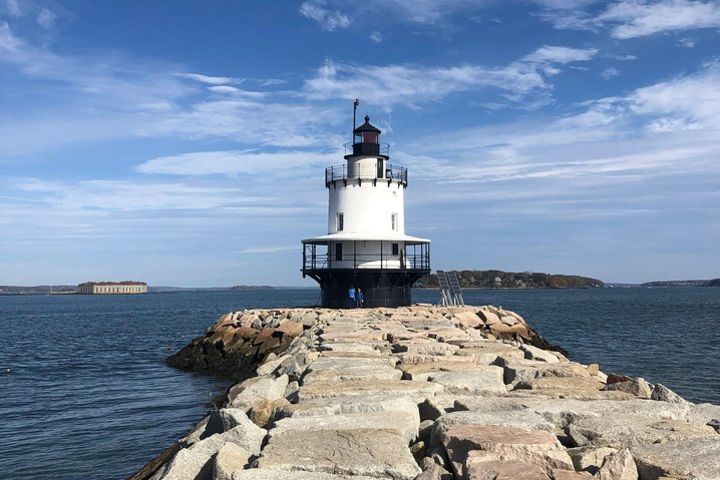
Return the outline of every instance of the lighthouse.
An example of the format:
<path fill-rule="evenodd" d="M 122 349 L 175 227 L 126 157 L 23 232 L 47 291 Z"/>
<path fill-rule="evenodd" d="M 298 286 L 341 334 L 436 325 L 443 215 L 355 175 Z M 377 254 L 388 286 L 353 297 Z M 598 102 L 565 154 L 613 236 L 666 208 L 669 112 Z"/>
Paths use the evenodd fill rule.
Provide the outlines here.
<path fill-rule="evenodd" d="M 430 240 L 405 234 L 404 193 L 408 186 L 408 169 L 390 162 L 389 145 L 380 141 L 381 131 L 370 123 L 370 118 L 365 116 L 363 124 L 355 129 L 355 110 L 359 102 L 355 100 L 353 118 L 353 141 L 345 144 L 345 163 L 325 168 L 325 183 L 329 196 L 327 234 L 303 240 L 303 277 L 308 276 L 317 281 L 321 288 L 323 306 L 336 308 L 349 306 L 349 291 L 360 289 L 363 293 L 363 305 L 367 307 L 392 307 L 411 305 L 411 288 L 415 281 L 430 272 Z"/>

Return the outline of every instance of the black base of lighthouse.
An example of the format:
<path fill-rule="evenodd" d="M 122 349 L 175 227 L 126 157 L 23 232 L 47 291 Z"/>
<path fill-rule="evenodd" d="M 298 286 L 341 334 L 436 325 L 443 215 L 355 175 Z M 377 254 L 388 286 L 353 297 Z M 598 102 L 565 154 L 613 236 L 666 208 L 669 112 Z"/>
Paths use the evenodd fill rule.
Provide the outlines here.
<path fill-rule="evenodd" d="M 351 288 L 361 289 L 363 293 L 363 307 L 389 307 L 408 306 L 412 304 L 411 293 L 411 287 L 418 279 L 429 272 L 423 270 L 353 269 L 327 269 L 305 273 L 317 281 L 320 285 L 322 293 L 322 306 L 330 308 L 346 308 L 353 307 L 348 293 Z"/>

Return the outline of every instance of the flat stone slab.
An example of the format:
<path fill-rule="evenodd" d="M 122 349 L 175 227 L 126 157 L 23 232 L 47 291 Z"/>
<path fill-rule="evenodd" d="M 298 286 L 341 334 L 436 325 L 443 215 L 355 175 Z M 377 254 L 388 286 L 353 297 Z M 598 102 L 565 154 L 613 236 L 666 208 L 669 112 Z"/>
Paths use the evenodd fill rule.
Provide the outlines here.
<path fill-rule="evenodd" d="M 534 431 L 520 428 L 482 425 L 455 425 L 448 428 L 441 436 L 441 441 L 445 448 L 458 478 L 463 478 L 463 472 L 471 463 L 476 462 L 480 458 L 487 460 L 501 459 L 527 463 L 538 466 L 547 471 L 552 468 L 574 470 L 571 458 L 553 434 L 543 431 Z"/>
<path fill-rule="evenodd" d="M 499 358 L 507 360 L 520 360 L 525 358 L 524 353 L 519 349 L 512 346 L 500 343 L 492 343 L 488 342 L 487 344 L 477 343 L 472 347 L 465 347 L 456 351 L 454 355 L 461 356 L 471 356 L 477 363 L 481 364 L 488 365 L 494 362 Z"/>
<path fill-rule="evenodd" d="M 351 381 L 332 383 L 317 383 L 300 387 L 298 394 L 300 402 L 307 400 L 319 398 L 330 398 L 343 396 L 376 394 L 397 395 L 404 395 L 409 396 L 418 403 L 430 396 L 443 392 L 443 386 L 437 383 L 397 380 L 399 381 Z"/>
<path fill-rule="evenodd" d="M 293 417 L 278 420 L 269 432 L 270 439 L 289 430 L 317 431 L 324 430 L 384 429 L 400 432 L 408 445 L 417 438 L 419 426 L 419 416 L 417 412 L 410 414 L 406 412 L 390 411 L 346 414 L 336 414 L 327 416 Z"/>
<path fill-rule="evenodd" d="M 554 433 L 557 432 L 555 425 L 548 421 L 540 415 L 529 409 L 521 410 L 497 411 L 492 412 L 460 411 L 446 413 L 440 416 L 435 422 L 433 429 L 433 438 L 439 438 L 451 427 L 455 425 L 480 425 L 510 427 L 517 427 L 532 430 L 541 430 Z"/>
<path fill-rule="evenodd" d="M 303 385 L 310 385 L 314 383 L 322 382 L 361 381 L 386 380 L 400 380 L 402 376 L 402 371 L 395 368 L 374 366 L 357 366 L 344 369 L 338 369 L 314 371 L 305 374 L 302 379 Z"/>
<path fill-rule="evenodd" d="M 337 475 L 329 473 L 319 472 L 291 471 L 272 469 L 262 469 L 255 468 L 236 472 L 232 475 L 232 480 L 324 480 L 378 480 L 374 477 L 348 475 Z"/>
<path fill-rule="evenodd" d="M 413 480 L 421 471 L 411 454 L 403 437 L 394 430 L 357 429 L 336 431 L 332 430 L 314 431 L 289 430 L 280 435 L 273 436 L 258 459 L 257 466 L 262 469 L 269 468 L 294 471 L 321 472 L 343 475 L 362 475 L 378 478 L 389 478 L 401 480 Z M 288 478 L 279 475 L 275 478 Z"/>
<path fill-rule="evenodd" d="M 415 364 L 400 364 L 399 367 L 403 372 L 405 377 L 411 380 L 423 381 L 427 381 L 428 377 L 437 372 L 468 372 L 483 370 L 487 366 L 466 362 L 438 361 L 438 362 Z"/>
<path fill-rule="evenodd" d="M 696 437 L 704 437 L 717 438 L 718 434 L 713 428 L 705 425 L 693 424 L 683 420 L 659 420 L 637 415 L 606 415 L 599 418 L 582 418 L 572 422 L 566 429 L 568 435 L 577 446 L 604 446 L 618 448 L 624 447 L 628 448 L 655 443 L 683 440 Z"/>
<path fill-rule="evenodd" d="M 649 445 L 641 447 L 632 448 L 631 452 L 641 477 L 645 479 L 655 479 L 662 477 L 692 478 L 698 480 L 720 480 L 720 434 L 714 437 L 699 438 Z"/>
<path fill-rule="evenodd" d="M 279 418 L 290 417 L 307 417 L 346 414 L 378 412 L 403 412 L 417 416 L 419 422 L 419 416 L 417 403 L 407 396 L 392 396 L 384 394 L 374 394 L 376 395 L 348 396 L 307 400 L 297 404 L 291 404 L 280 408 L 278 412 Z"/>
<path fill-rule="evenodd" d="M 360 353 L 381 355 L 379 349 L 377 348 L 388 344 L 385 342 L 379 342 L 375 344 L 365 343 L 350 343 L 328 342 L 323 342 L 318 348 L 319 351 L 327 351 L 349 353 Z"/>
<path fill-rule="evenodd" d="M 321 356 L 312 362 L 308 367 L 308 371 L 322 371 L 343 370 L 347 368 L 358 367 L 389 367 L 394 368 L 396 360 L 393 358 L 374 355 L 368 356 L 357 355 L 349 356 L 342 356 L 335 352 L 322 352 Z"/>
<path fill-rule="evenodd" d="M 503 380 L 503 369 L 495 366 L 488 366 L 478 370 L 474 370 L 467 372 L 437 372 L 428 376 L 428 381 L 440 384 L 444 386 L 444 391 L 450 393 L 455 393 L 463 395 L 477 395 L 507 393 L 507 389 Z"/>

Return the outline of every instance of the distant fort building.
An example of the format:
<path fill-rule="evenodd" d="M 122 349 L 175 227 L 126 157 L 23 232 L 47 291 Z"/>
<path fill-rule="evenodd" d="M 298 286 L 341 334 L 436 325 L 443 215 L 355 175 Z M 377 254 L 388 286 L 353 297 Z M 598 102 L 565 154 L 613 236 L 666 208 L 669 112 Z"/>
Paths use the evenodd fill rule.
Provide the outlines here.
<path fill-rule="evenodd" d="M 147 293 L 147 285 L 145 282 L 129 281 L 124 281 L 120 282 L 87 282 L 79 284 L 77 290 L 79 294 L 143 294 Z"/>

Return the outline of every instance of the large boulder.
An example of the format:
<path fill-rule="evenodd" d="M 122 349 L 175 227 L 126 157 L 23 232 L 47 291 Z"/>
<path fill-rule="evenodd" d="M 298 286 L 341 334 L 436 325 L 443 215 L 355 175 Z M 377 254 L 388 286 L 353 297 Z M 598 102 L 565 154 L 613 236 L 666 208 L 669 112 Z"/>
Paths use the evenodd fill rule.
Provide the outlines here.
<path fill-rule="evenodd" d="M 364 396 L 356 395 L 314 399 L 284 406 L 277 410 L 277 418 L 291 417 L 296 418 L 322 416 L 340 414 L 348 414 L 378 412 L 403 412 L 417 417 L 419 421 L 417 404 L 408 396 L 402 396 L 382 394 Z"/>
<path fill-rule="evenodd" d="M 270 439 L 278 435 L 283 435 L 286 431 L 293 430 L 311 431 L 336 430 L 334 431 L 361 429 L 380 429 L 395 430 L 402 435 L 407 444 L 413 441 L 418 437 L 419 419 L 417 412 L 410 413 L 395 411 L 380 411 L 376 412 L 345 414 L 334 414 L 327 416 L 317 416 L 293 417 L 282 419 L 276 422 L 274 428 L 269 431 Z"/>
<path fill-rule="evenodd" d="M 508 392 L 503 380 L 503 369 L 495 366 L 488 366 L 481 369 L 475 369 L 468 372 L 435 372 L 428 376 L 428 381 L 441 384 L 444 388 L 444 392 L 465 395 L 478 395 L 504 393 Z"/>
<path fill-rule="evenodd" d="M 546 362 L 527 360 L 517 361 L 503 362 L 502 367 L 504 367 L 504 382 L 509 385 L 514 386 L 522 382 L 530 382 L 536 378 L 549 377 L 590 377 L 592 376 L 586 367 L 580 364 L 569 362 L 560 364 L 558 363 L 554 364 Z"/>
<path fill-rule="evenodd" d="M 236 408 L 240 408 L 246 411 L 250 410 L 257 401 L 264 400 L 272 401 L 284 398 L 285 392 L 289 379 L 287 375 L 283 375 L 279 377 L 257 377 L 246 381 L 231 388 L 228 394 L 228 402 L 231 407 Z"/>
<path fill-rule="evenodd" d="M 606 457 L 610 455 L 618 452 L 618 450 L 610 447 L 578 447 L 568 449 L 568 453 L 572 459 L 575 469 L 579 471 L 586 471 L 595 472 L 600 469 L 604 462 Z"/>
<path fill-rule="evenodd" d="M 679 395 L 668 388 L 661 384 L 657 384 L 652 391 L 650 398 L 653 400 L 666 402 L 671 403 L 684 404 L 688 402 Z"/>
<path fill-rule="evenodd" d="M 524 344 L 519 347 L 525 352 L 525 358 L 530 360 L 543 361 L 549 363 L 560 363 L 560 359 L 558 355 L 553 352 L 545 350 L 535 347 L 531 345 Z"/>
<path fill-rule="evenodd" d="M 374 477 L 337 475 L 331 473 L 319 472 L 295 471 L 277 470 L 279 469 L 252 468 L 235 472 L 232 477 L 232 480 L 379 480 Z"/>
<path fill-rule="evenodd" d="M 652 394 L 652 386 L 642 378 L 638 377 L 639 378 L 632 378 L 626 381 L 611 383 L 606 386 L 606 390 L 627 392 L 639 398 L 650 399 Z"/>
<path fill-rule="evenodd" d="M 713 437 L 718 435 L 710 426 L 689 423 L 683 420 L 661 420 L 635 415 L 616 415 L 599 418 L 579 418 L 571 423 L 565 431 L 576 446 L 605 446 L 617 448 L 629 448 L 654 443 L 673 441 L 696 437 Z"/>
<path fill-rule="evenodd" d="M 443 392 L 443 386 L 437 383 L 428 382 L 408 381 L 396 380 L 398 381 L 351 381 L 327 383 L 317 383 L 301 386 L 298 395 L 300 402 L 313 399 L 361 395 L 384 394 L 394 396 L 408 396 L 418 403 L 430 396 Z"/>
<path fill-rule="evenodd" d="M 705 437 L 666 442 L 636 447 L 631 450 L 642 480 L 655 480 L 661 477 L 690 478 L 697 480 L 718 480 L 720 476 L 720 434 L 713 437 Z"/>
<path fill-rule="evenodd" d="M 233 443 L 225 443 L 220 449 L 214 459 L 212 476 L 213 480 L 232 480 L 232 473 L 243 469 L 247 463 L 250 455 L 245 449 Z"/>
<path fill-rule="evenodd" d="M 638 473 L 636 465 L 629 451 L 625 448 L 624 450 L 611 454 L 605 458 L 601 467 L 595 475 L 596 480 L 638 480 Z"/>
<path fill-rule="evenodd" d="M 458 411 L 446 413 L 440 416 L 435 422 L 431 436 L 430 444 L 435 445 L 439 443 L 441 438 L 452 426 L 459 425 L 476 425 L 510 427 L 517 427 L 529 430 L 543 430 L 549 432 L 555 432 L 555 426 L 551 423 L 535 412 L 529 409 L 516 409 L 505 411 Z"/>
<path fill-rule="evenodd" d="M 257 461 L 257 468 L 270 468 L 290 471 L 319 472 L 332 473 L 340 475 L 363 475 L 371 477 L 384 478 L 388 477 L 399 480 L 413 480 L 421 471 L 410 452 L 405 439 L 395 430 L 357 429 L 353 430 L 325 430 L 319 431 L 287 430 L 282 434 L 273 436 Z M 280 474 L 275 478 L 287 478 Z"/>
<path fill-rule="evenodd" d="M 487 460 L 487 453 L 499 456 L 504 460 L 509 460 L 526 463 L 540 467 L 546 471 L 555 468 L 573 470 L 572 460 L 554 435 L 544 431 L 535 431 L 514 427 L 508 427 L 481 425 L 455 425 L 448 428 L 441 436 L 441 441 L 447 452 L 457 476 L 461 477 L 468 466 L 468 459 L 478 459 L 470 453 L 474 451 L 481 451 L 483 456 Z"/>

